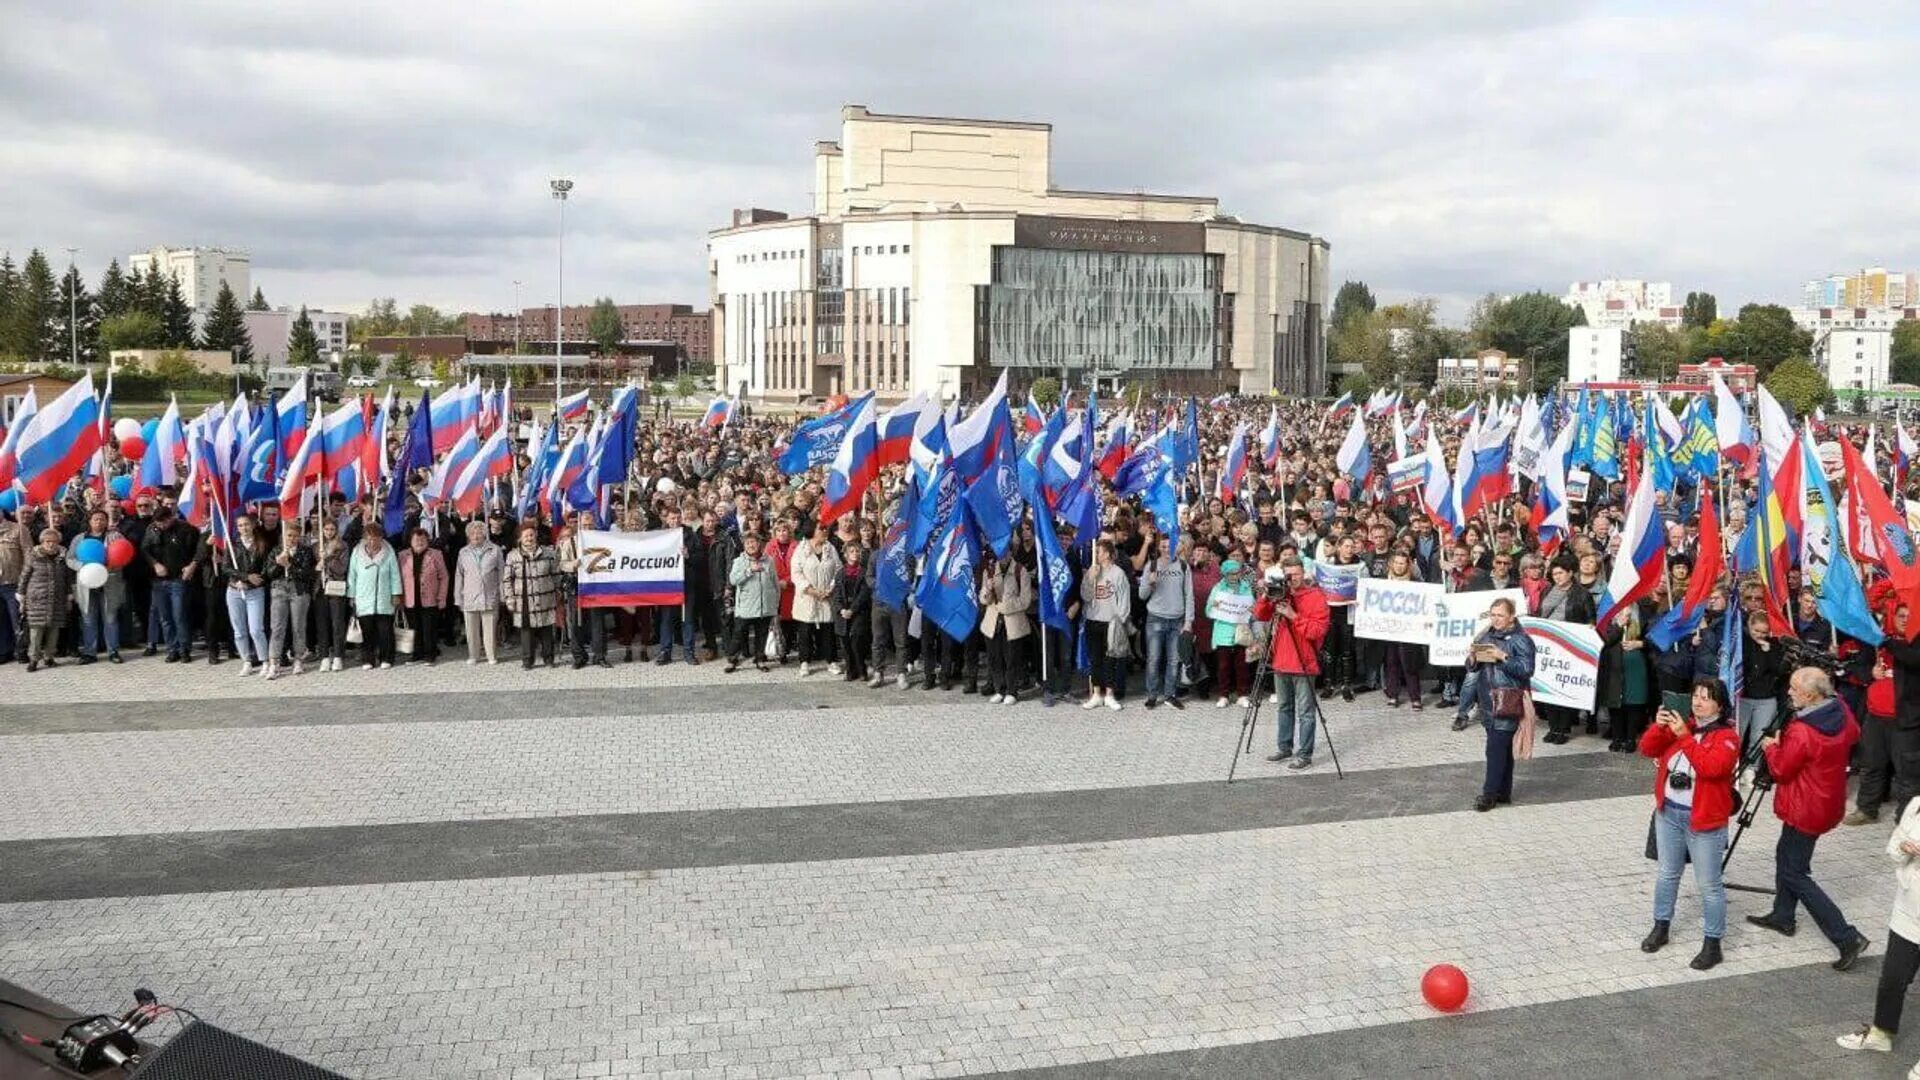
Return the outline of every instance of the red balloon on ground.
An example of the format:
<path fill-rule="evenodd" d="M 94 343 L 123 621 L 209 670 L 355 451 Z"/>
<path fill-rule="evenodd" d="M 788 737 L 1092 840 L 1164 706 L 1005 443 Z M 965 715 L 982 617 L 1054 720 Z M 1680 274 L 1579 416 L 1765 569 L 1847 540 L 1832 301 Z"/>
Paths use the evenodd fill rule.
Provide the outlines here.
<path fill-rule="evenodd" d="M 1450 963 L 1432 966 L 1421 979 L 1421 991 L 1428 1005 L 1442 1012 L 1453 1012 L 1462 1007 L 1467 999 L 1469 991 L 1468 979 L 1462 970 Z"/>
<path fill-rule="evenodd" d="M 137 461 L 143 457 L 146 449 L 146 443 L 137 435 L 119 439 L 118 448 L 120 453 L 126 460 Z"/>
<path fill-rule="evenodd" d="M 133 561 L 136 553 L 133 544 L 123 537 L 115 539 L 108 544 L 106 549 L 107 563 L 110 569 L 122 569 Z"/>

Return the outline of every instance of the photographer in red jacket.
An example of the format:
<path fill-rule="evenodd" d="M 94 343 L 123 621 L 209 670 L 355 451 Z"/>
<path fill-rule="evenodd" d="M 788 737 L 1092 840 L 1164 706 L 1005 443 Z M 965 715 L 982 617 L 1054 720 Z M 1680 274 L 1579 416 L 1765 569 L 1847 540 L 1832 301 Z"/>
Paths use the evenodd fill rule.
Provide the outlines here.
<path fill-rule="evenodd" d="M 1783 825 L 1776 851 L 1776 892 L 1773 910 L 1765 916 L 1748 916 L 1747 922 L 1789 936 L 1795 932 L 1796 907 L 1803 903 L 1825 936 L 1840 950 L 1833 967 L 1842 972 L 1852 967 L 1869 943 L 1812 878 L 1810 865 L 1817 838 L 1838 825 L 1844 815 L 1847 793 L 1847 765 L 1851 749 L 1859 737 L 1859 726 L 1836 695 L 1829 675 L 1819 668 L 1803 667 L 1792 672 L 1787 692 L 1794 713 L 1780 732 L 1761 741 L 1767 767 L 1776 785 L 1775 810 Z"/>
<path fill-rule="evenodd" d="M 1330 628 L 1330 610 L 1324 591 L 1307 575 L 1299 555 L 1288 553 L 1277 567 L 1268 569 L 1263 595 L 1254 603 L 1254 619 L 1273 622 L 1269 664 L 1274 687 L 1278 733 L 1277 751 L 1266 759 L 1272 762 L 1287 762 L 1288 769 L 1301 770 L 1310 767 L 1318 718 L 1313 682 L 1320 670 L 1319 653 Z M 1262 690 L 1256 683 L 1256 695 Z"/>

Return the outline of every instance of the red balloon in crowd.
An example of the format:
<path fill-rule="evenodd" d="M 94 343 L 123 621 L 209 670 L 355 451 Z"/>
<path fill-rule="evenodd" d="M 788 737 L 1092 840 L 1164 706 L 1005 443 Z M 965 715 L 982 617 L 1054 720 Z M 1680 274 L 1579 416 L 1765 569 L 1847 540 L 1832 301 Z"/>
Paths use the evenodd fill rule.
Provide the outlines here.
<path fill-rule="evenodd" d="M 143 457 L 146 450 L 145 441 L 136 434 L 119 440 L 118 447 L 120 454 L 129 461 L 138 461 Z"/>
<path fill-rule="evenodd" d="M 110 569 L 117 570 L 124 568 L 134 560 L 136 552 L 132 543 L 121 536 L 111 541 L 106 547 L 107 564 Z"/>
<path fill-rule="evenodd" d="M 1469 994 L 1469 982 L 1463 971 L 1452 964 L 1441 964 L 1430 967 L 1421 980 L 1421 991 L 1427 1003 L 1437 1010 L 1444 1012 L 1454 1012 L 1463 1006 Z"/>

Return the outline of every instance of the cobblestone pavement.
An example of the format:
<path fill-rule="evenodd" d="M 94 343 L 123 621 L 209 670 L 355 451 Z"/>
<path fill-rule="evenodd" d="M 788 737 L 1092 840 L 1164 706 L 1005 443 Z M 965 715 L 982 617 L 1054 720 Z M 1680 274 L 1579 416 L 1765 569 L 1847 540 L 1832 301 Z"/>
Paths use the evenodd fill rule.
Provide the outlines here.
<path fill-rule="evenodd" d="M 1305 775 L 1245 761 L 1246 784 L 1219 784 L 1240 723 L 1235 712 L 998 708 L 955 694 L 850 693 L 784 675 L 740 684 L 723 711 L 701 708 L 706 666 L 539 672 L 445 665 L 428 671 L 215 682 L 219 693 L 195 695 L 205 672 L 132 662 L 121 670 L 50 673 L 90 715 L 85 732 L 13 734 L 0 717 L 0 857 L 56 842 L 75 851 L 190 850 L 134 889 L 103 873 L 69 898 L 0 903 L 0 975 L 81 1009 L 111 1008 L 145 985 L 219 1023 L 357 1077 L 934 1076 L 1029 1070 L 1095 1075 L 1528 1075 L 1711 1075 L 1673 1052 L 1674 1025 L 1753 1001 L 1773 1022 L 1687 1028 L 1720 1062 L 1753 1061 L 1747 1075 L 1901 1075 L 1920 1043 L 1868 1062 L 1834 1056 L 1835 1024 L 1870 1011 L 1876 962 L 1841 975 L 1809 918 L 1790 940 L 1745 925 L 1767 899 L 1734 892 L 1725 966 L 1704 976 L 1686 968 L 1700 935 L 1692 882 L 1683 885 L 1673 947 L 1652 957 L 1638 951 L 1651 908 L 1643 769 L 1583 737 L 1521 766 L 1515 807 L 1463 813 L 1482 739 L 1367 698 L 1328 706 L 1348 780 L 1334 780 L 1325 746 Z M 1820 841 L 1815 873 L 1880 952 L 1891 888 L 1877 828 L 1843 829 Z M 376 872 L 344 853 L 372 840 L 397 853 L 439 843 L 516 844 L 514 857 L 460 872 L 399 854 Z M 1421 970 L 1458 962 L 1475 980 L 1468 1016 L 1435 1020 L 1417 996 Z M 611 684 L 686 708 L 540 714 L 533 690 L 581 701 Z M 244 887 L 205 890 L 223 830 L 242 830 L 256 853 Z M 1730 879 L 1769 885 L 1776 823 L 1765 813 L 1742 842 Z M 275 712 L 329 679 L 343 688 L 327 705 L 375 719 L 289 724 Z M 604 828 L 641 830 L 656 854 L 617 857 L 590 834 Z M 157 730 L 114 727 L 108 701 L 148 717 Z M 737 832 L 771 828 L 791 843 L 735 843 Z M 960 836 L 921 843 L 935 813 Z M 434 720 L 428 691 L 463 718 Z M 79 775 L 125 777 L 119 786 L 72 783 Z M 276 862 L 273 836 L 301 854 Z M 495 720 L 477 703 L 511 700 Z M 1552 1030 L 1550 1055 L 1529 1033 Z"/>

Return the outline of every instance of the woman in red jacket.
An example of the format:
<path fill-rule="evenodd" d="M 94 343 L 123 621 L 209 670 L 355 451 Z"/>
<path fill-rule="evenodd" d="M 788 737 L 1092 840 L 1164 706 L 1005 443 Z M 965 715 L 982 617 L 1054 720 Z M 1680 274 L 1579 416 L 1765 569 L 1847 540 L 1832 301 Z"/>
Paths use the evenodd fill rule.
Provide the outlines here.
<path fill-rule="evenodd" d="M 1718 678 L 1701 678 L 1693 684 L 1690 718 L 1664 708 L 1639 741 L 1639 753 L 1657 761 L 1654 823 L 1658 865 L 1654 902 L 1654 928 L 1642 943 L 1642 950 L 1651 954 L 1667 944 L 1680 881 L 1687 860 L 1691 858 L 1703 906 L 1703 947 L 1689 966 L 1703 972 L 1721 963 L 1727 904 L 1721 873 L 1727 842 L 1727 823 L 1734 805 L 1733 780 L 1740 756 L 1739 736 L 1733 724 L 1728 691 Z"/>

